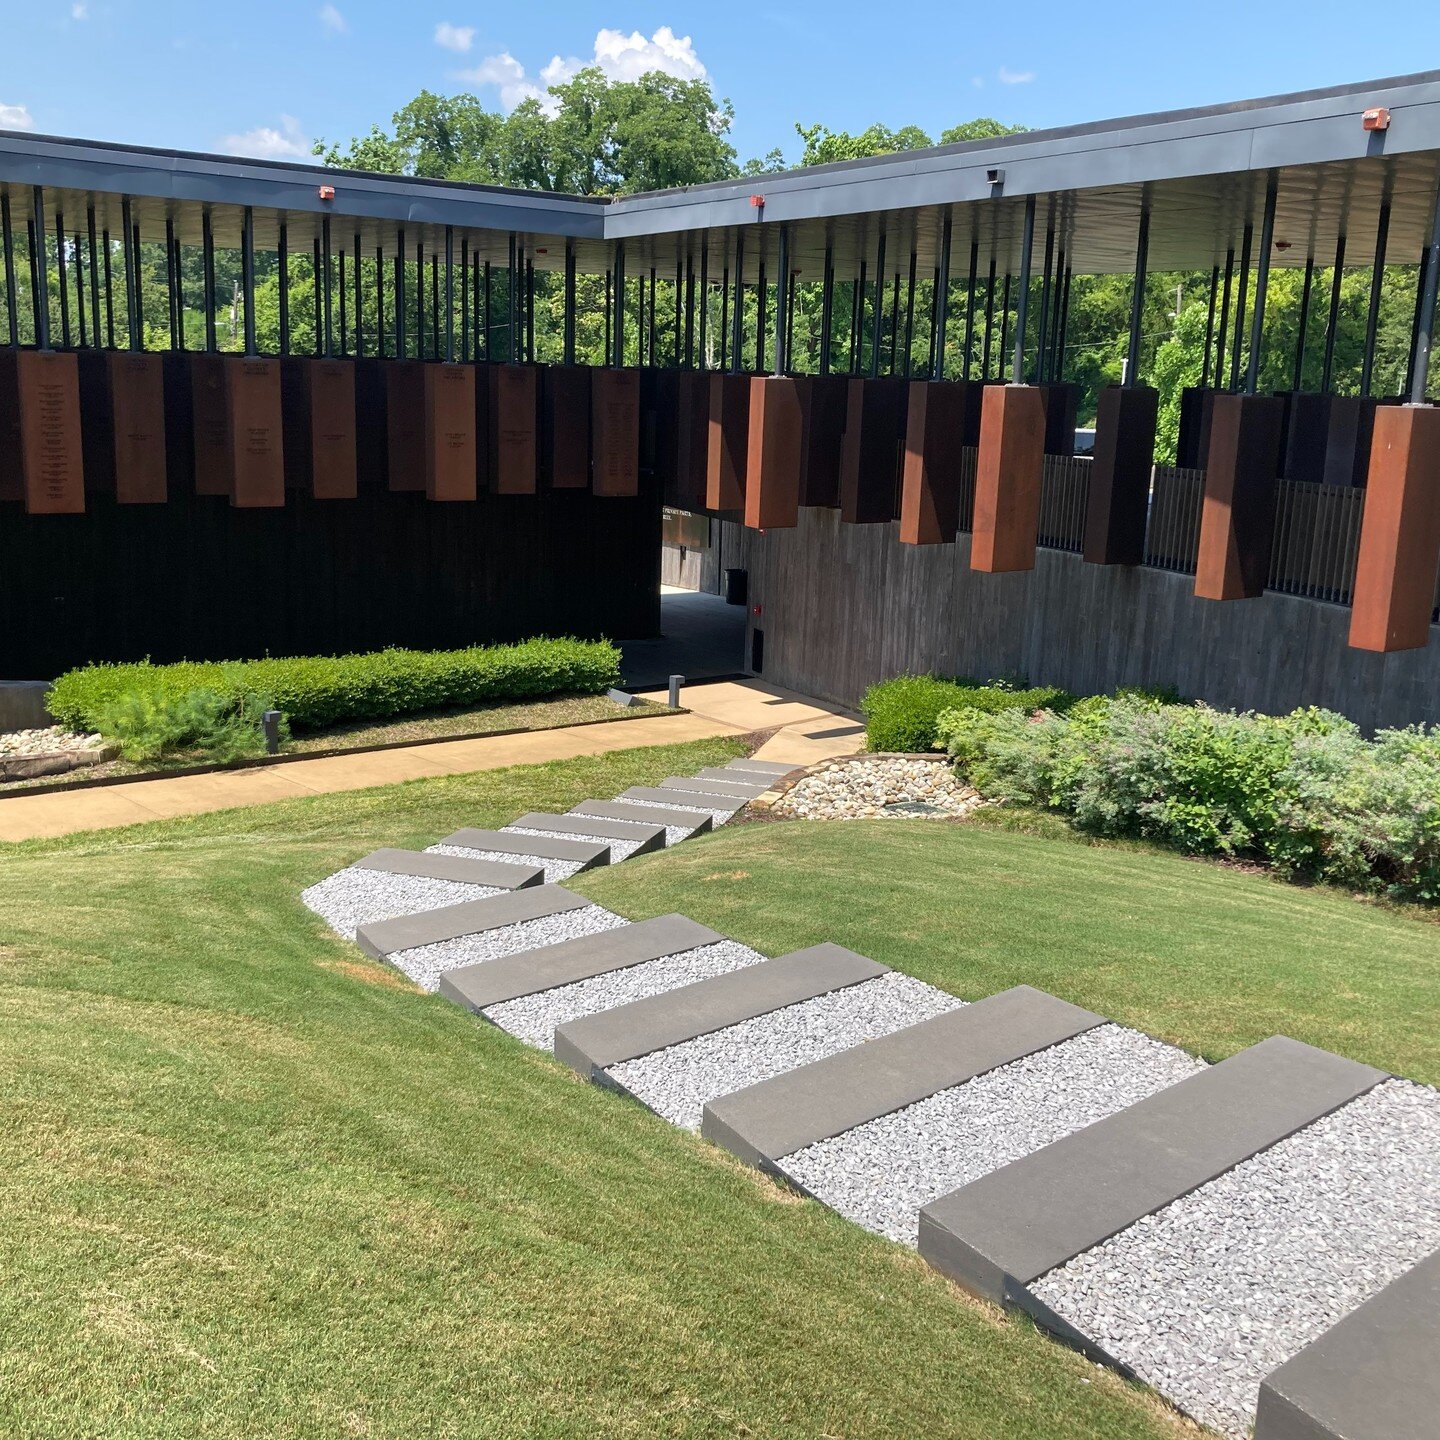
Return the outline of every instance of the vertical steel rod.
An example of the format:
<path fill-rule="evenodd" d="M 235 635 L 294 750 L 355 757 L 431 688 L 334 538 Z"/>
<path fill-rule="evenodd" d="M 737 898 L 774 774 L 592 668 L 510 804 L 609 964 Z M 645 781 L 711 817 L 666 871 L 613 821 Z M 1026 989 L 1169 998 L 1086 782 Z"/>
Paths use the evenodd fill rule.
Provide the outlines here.
<path fill-rule="evenodd" d="M 43 350 L 51 349 L 49 315 L 47 262 L 45 255 L 44 237 L 46 232 L 44 216 L 44 196 L 42 187 L 35 185 L 32 189 L 33 218 L 30 233 L 30 246 L 32 281 L 35 297 L 34 325 L 37 347 Z"/>
<path fill-rule="evenodd" d="M 1023 384 L 1026 335 L 1033 255 L 1036 205 L 1036 197 L 1032 194 L 1026 198 L 1024 225 L 1022 236 L 1021 268 L 1016 309 L 1016 327 L 1012 366 L 1012 384 Z"/>
<path fill-rule="evenodd" d="M 1381 204 L 1378 218 L 1372 279 L 1362 364 L 1360 391 L 1361 396 L 1370 396 L 1372 385 L 1376 345 L 1385 271 L 1385 263 L 1391 207 L 1388 200 Z"/>
<path fill-rule="evenodd" d="M 1309 311 L 1311 299 L 1315 261 L 1313 248 L 1307 255 L 1303 281 L 1298 324 L 1298 330 L 1292 374 L 1292 390 L 1298 392 L 1302 389 Z"/>
<path fill-rule="evenodd" d="M 565 269 L 563 311 L 563 363 L 572 366 L 575 362 L 576 336 L 576 294 L 577 288 L 576 257 L 573 239 L 566 238 L 565 247 Z"/>
<path fill-rule="evenodd" d="M 1431 225 L 1431 233 L 1419 312 L 1420 316 L 1416 331 L 1411 363 L 1410 403 L 1417 405 L 1425 403 L 1428 381 L 1430 357 L 1436 316 L 1437 294 L 1440 294 L 1440 185 L 1437 185 L 1436 199 Z"/>
<path fill-rule="evenodd" d="M 965 333 L 962 378 L 969 381 L 972 373 L 972 353 L 975 307 L 975 295 L 978 267 L 979 244 L 978 239 L 972 239 L 969 259 L 965 321 Z"/>
<path fill-rule="evenodd" d="M 1142 205 L 1138 231 L 1130 321 L 1128 362 L 1124 380 L 1127 389 L 1138 386 L 1141 367 L 1142 328 L 1148 259 L 1148 248 L 1150 224 L 1150 210 L 1148 201 Z"/>
<path fill-rule="evenodd" d="M 779 229 L 778 256 L 777 299 L 776 307 L 777 315 L 774 375 L 783 376 L 789 368 L 787 323 L 788 311 L 788 292 L 790 276 L 789 226 L 782 224 Z"/>
<path fill-rule="evenodd" d="M 1268 179 L 1257 263 L 1255 296 L 1251 328 L 1249 357 L 1245 393 L 1253 395 L 1257 392 L 1261 359 L 1264 319 L 1278 195 L 1278 178 L 1272 170 Z"/>
<path fill-rule="evenodd" d="M 91 203 L 87 208 L 87 230 L 92 334 L 95 347 L 101 348 L 101 317 L 99 297 L 99 265 L 95 207 Z M 8 195 L 5 204 L 4 228 L 6 235 L 6 254 L 7 288 L 13 292 L 12 263 L 14 259 L 10 249 Z M 183 316 L 183 300 L 179 300 L 181 326 L 180 337 L 182 349 L 184 345 Z M 179 295 L 179 243 L 177 239 L 177 298 Z M 12 297 L 10 303 L 12 314 L 14 302 Z M 12 337 L 12 345 L 16 343 Z"/>
<path fill-rule="evenodd" d="M 938 269 L 934 287 L 932 332 L 934 337 L 932 378 L 938 381 L 944 379 L 946 339 L 949 305 L 951 251 L 953 239 L 953 215 L 947 208 L 943 218 Z"/>
<path fill-rule="evenodd" d="M 288 258 L 288 225 L 283 219 L 278 225 L 277 252 L 277 274 L 279 341 L 280 354 L 287 357 L 290 353 L 289 269 Z"/>
<path fill-rule="evenodd" d="M 453 281 L 454 249 L 453 228 L 447 224 L 445 231 L 445 360 L 452 364 L 455 359 L 454 312 L 454 288 Z"/>
<path fill-rule="evenodd" d="M 1230 390 L 1238 392 L 1240 385 L 1240 368 L 1244 335 L 1249 277 L 1253 240 L 1253 223 L 1247 220 L 1242 233 L 1242 242 L 1234 325 L 1234 339 L 1231 361 Z"/>
<path fill-rule="evenodd" d="M 872 338 L 870 368 L 870 374 L 872 378 L 878 377 L 882 339 L 883 321 L 883 304 L 886 236 L 883 228 L 878 235 L 872 323 Z"/>

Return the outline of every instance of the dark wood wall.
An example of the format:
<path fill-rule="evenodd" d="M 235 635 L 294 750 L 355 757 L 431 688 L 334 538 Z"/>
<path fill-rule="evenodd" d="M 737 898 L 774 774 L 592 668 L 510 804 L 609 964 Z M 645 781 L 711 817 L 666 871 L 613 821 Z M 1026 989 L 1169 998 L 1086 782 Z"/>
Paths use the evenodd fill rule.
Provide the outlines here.
<path fill-rule="evenodd" d="M 318 500 L 288 472 L 284 507 L 241 510 L 223 496 L 196 496 L 189 416 L 167 384 L 168 501 L 157 505 L 122 505 L 87 478 L 84 514 L 27 515 L 19 502 L 0 503 L 0 678 L 51 678 L 69 666 L 94 661 L 244 658 L 270 654 L 338 653 L 398 645 L 433 648 L 560 634 L 620 639 L 653 636 L 659 629 L 660 494 L 654 475 L 642 470 L 636 496 L 598 497 L 587 490 L 550 488 L 543 477 L 537 494 L 512 496 L 481 492 L 475 501 L 445 504 L 386 487 L 383 395 L 357 385 L 359 485 L 356 499 Z"/>

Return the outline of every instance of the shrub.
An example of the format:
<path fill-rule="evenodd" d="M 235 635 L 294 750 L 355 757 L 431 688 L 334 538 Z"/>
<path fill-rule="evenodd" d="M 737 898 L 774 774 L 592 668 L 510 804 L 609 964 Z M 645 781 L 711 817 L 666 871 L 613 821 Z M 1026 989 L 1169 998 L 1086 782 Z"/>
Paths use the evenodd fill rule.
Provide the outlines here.
<path fill-rule="evenodd" d="M 1078 827 L 1099 834 L 1144 836 L 1193 853 L 1258 859 L 1291 876 L 1320 878 L 1422 900 L 1440 901 L 1440 727 L 1384 731 L 1370 742 L 1345 717 L 1312 708 L 1277 717 L 1161 703 L 1140 695 L 1077 703 L 1067 714 L 983 713 L 960 707 L 941 714 L 936 730 L 957 767 L 982 793 L 1062 812 Z"/>
<path fill-rule="evenodd" d="M 936 731 L 937 720 L 946 711 L 963 708 L 990 713 L 1012 710 L 1030 712 L 1044 707 L 1063 711 L 1074 703 L 1074 697 L 1053 687 L 1018 689 L 1003 682 L 985 684 L 927 676 L 901 676 L 869 687 L 860 706 L 867 719 L 867 746 L 868 750 L 914 753 L 945 748 Z"/>
<path fill-rule="evenodd" d="M 196 689 L 178 695 L 125 691 L 108 702 L 95 718 L 99 732 L 118 743 L 123 757 L 134 762 L 150 762 L 189 752 L 220 764 L 264 752 L 262 717 L 270 705 L 259 696 L 247 693 L 237 696 L 206 689 Z"/>
<path fill-rule="evenodd" d="M 541 638 L 514 644 L 433 653 L 395 649 L 350 656 L 275 658 L 238 662 L 105 665 L 88 666 L 62 674 L 50 691 L 46 702 L 58 722 L 76 729 L 101 729 L 98 716 L 121 695 L 144 696 L 157 703 L 206 690 L 237 702 L 244 695 L 262 695 L 298 729 L 318 729 L 348 720 L 381 719 L 420 711 L 560 694 L 598 693 L 619 682 L 619 651 L 610 643 Z"/>

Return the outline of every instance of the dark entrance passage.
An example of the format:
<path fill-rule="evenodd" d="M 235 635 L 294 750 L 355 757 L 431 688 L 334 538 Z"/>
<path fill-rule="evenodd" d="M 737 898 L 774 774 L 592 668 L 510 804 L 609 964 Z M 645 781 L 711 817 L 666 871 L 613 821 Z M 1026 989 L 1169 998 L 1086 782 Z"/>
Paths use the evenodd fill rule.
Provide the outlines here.
<path fill-rule="evenodd" d="M 669 591 L 660 596 L 661 634 L 659 638 L 621 642 L 623 685 L 628 689 L 662 688 L 671 674 L 683 674 L 688 682 L 731 677 L 745 673 L 746 607 L 727 604 L 723 597 L 704 593 Z"/>

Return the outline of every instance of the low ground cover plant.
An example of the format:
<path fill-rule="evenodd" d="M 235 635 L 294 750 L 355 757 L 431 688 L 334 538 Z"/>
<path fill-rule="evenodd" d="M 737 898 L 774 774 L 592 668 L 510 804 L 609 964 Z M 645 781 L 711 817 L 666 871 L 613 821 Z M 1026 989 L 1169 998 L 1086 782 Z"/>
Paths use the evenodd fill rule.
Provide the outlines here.
<path fill-rule="evenodd" d="M 209 689 L 193 689 L 177 695 L 139 691 L 124 691 L 98 711 L 95 728 L 119 745 L 123 759 L 143 764 L 189 755 L 217 763 L 226 763 L 264 753 L 263 714 L 270 708 L 264 700 L 251 693 L 232 695 Z M 285 739 L 288 731 L 282 719 L 279 738 Z"/>
<path fill-rule="evenodd" d="M 1062 714 L 1077 698 L 1056 687 L 1027 687 L 1002 681 L 984 683 L 971 680 L 905 675 L 870 686 L 860 704 L 866 718 L 867 746 L 870 751 L 916 753 L 945 748 L 935 729 L 940 715 L 951 709 L 966 708 L 989 713 L 1005 710 L 1016 710 L 1028 713 L 1044 707 Z"/>
<path fill-rule="evenodd" d="M 133 720 L 149 706 L 154 719 L 175 709 L 210 704 L 193 696 L 216 696 L 238 711 L 247 697 L 281 712 L 295 730 L 315 730 L 344 721 L 386 718 L 432 710 L 564 694 L 597 694 L 619 682 L 619 651 L 607 641 L 537 638 L 514 644 L 431 652 L 393 649 L 358 655 L 274 658 L 234 662 L 184 662 L 162 665 L 148 663 L 86 666 L 61 675 L 50 691 L 46 703 L 58 722 L 76 728 L 105 731 L 103 719 L 125 714 Z"/>
<path fill-rule="evenodd" d="M 936 733 L 961 774 L 988 797 L 1016 801 L 1061 813 L 1079 828 L 1098 834 L 1149 837 L 1191 853 L 1258 860 L 1291 877 L 1319 879 L 1431 903 L 1440 901 L 1440 726 L 1383 730 L 1372 740 L 1339 714 L 1310 707 L 1279 717 L 1168 703 L 1132 693 L 1075 702 L 1064 713 L 955 707 L 938 716 Z"/>

